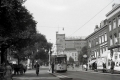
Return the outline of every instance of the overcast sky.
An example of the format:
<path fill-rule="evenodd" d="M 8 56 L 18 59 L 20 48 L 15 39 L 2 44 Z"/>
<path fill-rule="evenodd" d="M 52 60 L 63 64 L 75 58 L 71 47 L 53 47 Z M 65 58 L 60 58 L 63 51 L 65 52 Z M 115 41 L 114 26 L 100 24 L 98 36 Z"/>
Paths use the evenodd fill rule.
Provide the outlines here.
<path fill-rule="evenodd" d="M 64 27 L 64 32 L 66 36 L 87 36 L 94 32 L 95 25 L 99 25 L 101 21 L 105 19 L 106 17 L 105 15 L 112 9 L 112 5 L 113 3 L 117 3 L 120 4 L 120 0 L 27 0 L 24 5 L 25 5 L 28 10 L 33 14 L 34 19 L 38 22 L 37 25 L 37 31 L 45 35 L 48 40 L 54 43 L 56 42 L 56 31 L 60 31 L 58 32 L 63 33 L 62 31 Z"/>

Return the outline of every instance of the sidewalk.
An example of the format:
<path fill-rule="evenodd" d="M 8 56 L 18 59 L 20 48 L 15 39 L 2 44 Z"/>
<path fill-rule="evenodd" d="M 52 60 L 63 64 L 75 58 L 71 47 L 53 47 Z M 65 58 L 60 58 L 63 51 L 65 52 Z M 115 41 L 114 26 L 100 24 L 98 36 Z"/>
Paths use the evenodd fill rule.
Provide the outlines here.
<path fill-rule="evenodd" d="M 83 70 L 81 66 L 79 67 L 72 68 L 72 67 L 67 68 L 68 71 L 78 71 L 89 72 L 96 72 L 96 71 L 88 69 L 87 71 L 84 69 Z M 100 72 L 102 71 L 97 71 Z"/>

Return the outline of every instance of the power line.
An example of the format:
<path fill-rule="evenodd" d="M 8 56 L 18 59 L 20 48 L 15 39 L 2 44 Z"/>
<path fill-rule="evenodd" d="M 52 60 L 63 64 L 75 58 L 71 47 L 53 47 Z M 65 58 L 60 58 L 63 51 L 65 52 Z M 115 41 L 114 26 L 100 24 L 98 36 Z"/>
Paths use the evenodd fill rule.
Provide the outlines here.
<path fill-rule="evenodd" d="M 112 1 L 106 6 L 95 15 L 93 17 L 80 27 L 74 32 L 70 35 L 70 36 L 74 34 L 76 32 L 83 27 L 94 18 L 101 12 L 114 1 L 115 0 Z"/>

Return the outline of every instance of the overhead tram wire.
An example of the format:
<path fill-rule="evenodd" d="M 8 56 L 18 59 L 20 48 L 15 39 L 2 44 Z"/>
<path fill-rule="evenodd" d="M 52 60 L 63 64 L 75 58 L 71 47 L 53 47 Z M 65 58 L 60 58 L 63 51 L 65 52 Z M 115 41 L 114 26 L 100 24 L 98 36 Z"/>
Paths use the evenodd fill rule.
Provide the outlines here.
<path fill-rule="evenodd" d="M 70 35 L 70 36 L 77 32 L 77 31 L 83 27 L 94 18 L 101 12 L 114 1 L 115 0 L 112 1 L 106 6 L 95 15 L 93 17 L 80 27 L 74 32 Z"/>

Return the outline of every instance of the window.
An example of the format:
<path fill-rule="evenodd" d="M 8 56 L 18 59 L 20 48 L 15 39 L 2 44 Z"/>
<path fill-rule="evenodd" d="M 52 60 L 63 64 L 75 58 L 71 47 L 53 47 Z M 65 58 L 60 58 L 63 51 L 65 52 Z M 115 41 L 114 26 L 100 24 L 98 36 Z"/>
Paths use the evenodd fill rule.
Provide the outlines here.
<path fill-rule="evenodd" d="M 104 41 L 104 36 L 102 34 L 102 44 Z"/>
<path fill-rule="evenodd" d="M 96 36 L 96 46 L 98 43 L 98 38 Z"/>
<path fill-rule="evenodd" d="M 103 53 L 105 50 L 104 45 L 103 47 Z"/>
<path fill-rule="evenodd" d="M 106 45 L 106 50 L 108 50 L 108 47 Z"/>
<path fill-rule="evenodd" d="M 117 28 L 116 27 L 116 20 L 114 18 L 113 23 L 113 29 Z"/>
<path fill-rule="evenodd" d="M 75 61 L 77 61 L 77 57 L 75 57 Z"/>
<path fill-rule="evenodd" d="M 101 36 L 99 36 L 99 44 L 101 44 Z"/>
<path fill-rule="evenodd" d="M 111 22 L 109 22 L 109 31 L 113 30 L 112 29 Z"/>
<path fill-rule="evenodd" d="M 72 53 L 72 56 L 74 56 L 74 53 Z"/>
<path fill-rule="evenodd" d="M 107 34 L 105 32 L 105 41 L 107 41 Z"/>
<path fill-rule="evenodd" d="M 89 40 L 89 47 L 91 47 L 91 42 Z"/>
<path fill-rule="evenodd" d="M 114 37 L 114 44 L 118 43 L 117 42 L 117 34 L 115 32 Z"/>
<path fill-rule="evenodd" d="M 118 27 L 120 27 L 120 14 L 118 17 Z"/>
<path fill-rule="evenodd" d="M 117 56 L 115 56 L 115 59 L 117 59 Z"/>
<path fill-rule="evenodd" d="M 100 48 L 100 55 L 102 52 L 102 48 Z"/>
<path fill-rule="evenodd" d="M 76 52 L 75 55 L 76 57 Z"/>
<path fill-rule="evenodd" d="M 119 53 L 119 57 L 120 59 L 120 55 Z"/>
<path fill-rule="evenodd" d="M 112 36 L 110 36 L 110 46 L 113 45 L 112 38 Z"/>
<path fill-rule="evenodd" d="M 118 40 L 120 44 L 120 31 L 118 35 L 118 37 L 119 35 Z"/>

